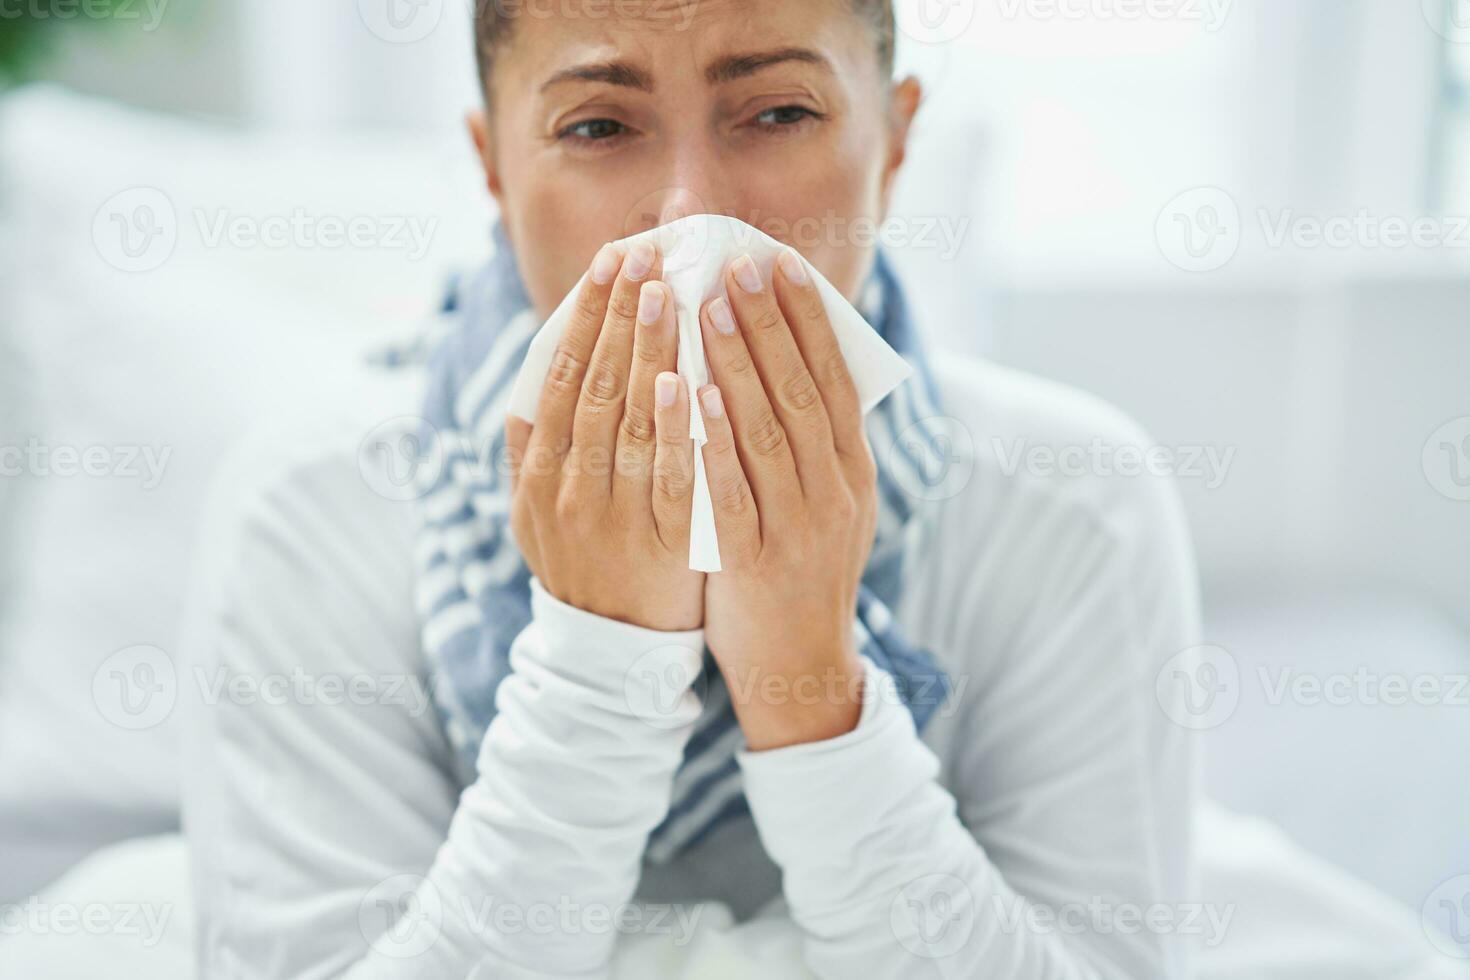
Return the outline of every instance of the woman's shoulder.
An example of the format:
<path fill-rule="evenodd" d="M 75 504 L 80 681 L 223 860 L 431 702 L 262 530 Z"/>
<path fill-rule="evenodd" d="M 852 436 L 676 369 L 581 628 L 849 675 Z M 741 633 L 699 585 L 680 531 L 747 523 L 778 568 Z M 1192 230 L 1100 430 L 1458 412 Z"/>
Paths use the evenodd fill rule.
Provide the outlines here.
<path fill-rule="evenodd" d="M 313 405 L 263 415 L 229 451 L 211 483 L 207 512 L 210 530 L 226 530 L 244 523 L 304 521 L 311 512 L 325 510 L 339 513 L 342 521 L 398 524 L 410 517 L 406 506 L 416 495 L 416 478 L 434 459 L 424 449 L 417 409 L 420 386 L 412 376 L 376 373 L 351 376 L 320 392 Z"/>
<path fill-rule="evenodd" d="M 1077 388 L 983 360 L 945 356 L 934 361 L 947 459 L 935 461 L 931 473 L 940 492 L 928 497 L 935 528 L 911 613 L 915 622 L 942 621 L 942 609 L 966 609 L 957 626 L 965 636 L 983 634 L 998 645 L 1036 617 L 1061 617 L 1065 608 L 1110 582 L 1121 583 L 1140 601 L 1179 626 L 1171 631 L 1181 637 L 1190 633 L 1197 573 L 1192 542 L 1176 478 L 1145 429 L 1119 409 Z M 933 641 L 961 648 L 966 642 L 958 635 Z"/>
<path fill-rule="evenodd" d="M 1106 400 L 1072 386 L 979 358 L 946 355 L 935 359 L 935 379 L 954 465 L 970 470 L 964 478 L 950 477 L 957 490 L 945 501 L 970 514 L 1002 507 L 1012 513 L 1065 512 L 1095 525 L 1098 533 L 1110 536 L 1135 536 L 1148 531 L 1183 534 L 1183 521 L 1175 475 L 1179 467 L 1178 448 L 1161 446 L 1137 421 Z"/>
<path fill-rule="evenodd" d="M 1030 697 L 1056 704 L 1056 690 L 1037 692 L 1032 685 L 1065 677 L 1080 682 L 1077 709 L 1117 703 L 1132 694 L 1108 691 L 1099 679 L 1128 677 L 1129 691 L 1152 691 L 1151 680 L 1166 658 L 1197 642 L 1198 599 L 1193 551 L 1175 480 L 1161 468 L 1139 463 L 1154 444 L 1145 430 L 1119 409 L 1082 390 L 982 360 L 946 357 L 935 362 L 948 461 L 932 470 L 936 478 L 948 468 L 946 496 L 934 503 L 935 528 L 903 613 L 908 632 L 943 658 L 952 677 L 968 679 L 961 700 L 967 707 L 925 737 L 950 762 L 952 748 L 979 740 L 976 718 L 995 717 L 1009 702 Z"/>

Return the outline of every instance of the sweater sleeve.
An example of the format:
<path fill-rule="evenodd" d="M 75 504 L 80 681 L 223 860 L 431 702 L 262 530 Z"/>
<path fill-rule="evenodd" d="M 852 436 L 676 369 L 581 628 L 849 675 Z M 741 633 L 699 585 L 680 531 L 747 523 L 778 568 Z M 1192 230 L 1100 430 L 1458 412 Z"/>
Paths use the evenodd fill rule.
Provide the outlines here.
<path fill-rule="evenodd" d="M 498 689 L 498 713 L 481 746 L 478 780 L 459 795 L 417 650 L 402 554 L 409 542 L 395 505 L 373 498 L 340 465 L 295 473 L 231 514 L 226 531 L 209 542 L 211 579 L 191 629 L 194 654 L 185 820 L 194 854 L 201 976 L 238 978 L 409 977 L 604 977 L 638 874 L 647 836 L 666 814 L 674 774 L 699 705 L 689 686 L 700 667 L 701 633 L 662 634 L 612 622 L 569 607 L 534 586 L 532 623 L 513 644 L 512 674 Z"/>
<path fill-rule="evenodd" d="M 1010 567 L 993 572 L 977 565 L 963 545 L 937 560 L 953 563 L 932 580 L 957 584 L 920 600 L 932 620 L 954 623 L 953 700 L 940 708 L 951 731 L 944 765 L 918 734 L 888 675 L 867 663 L 865 712 L 856 730 L 834 740 L 741 756 L 746 789 L 763 844 L 783 871 L 785 897 L 805 937 L 806 963 L 821 978 L 1159 978 L 1186 976 L 1190 929 L 1201 919 L 1186 899 L 1193 768 L 1185 731 L 1168 721 L 1155 698 L 1156 665 L 1197 641 L 1192 561 L 1171 490 L 1134 492 L 1131 503 L 1110 515 L 1039 497 L 1023 506 L 1028 545 L 1010 550 Z M 1032 589 L 1006 613 L 1006 584 L 1020 580 Z M 971 621 L 978 609 L 992 622 Z"/>

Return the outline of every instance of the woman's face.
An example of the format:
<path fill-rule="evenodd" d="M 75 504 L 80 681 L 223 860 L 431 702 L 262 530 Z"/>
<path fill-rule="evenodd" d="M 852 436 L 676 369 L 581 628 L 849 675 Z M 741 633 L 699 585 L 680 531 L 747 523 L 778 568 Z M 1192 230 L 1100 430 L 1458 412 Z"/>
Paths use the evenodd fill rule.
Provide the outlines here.
<path fill-rule="evenodd" d="M 873 227 L 881 221 L 920 91 L 913 80 L 889 87 L 868 23 L 843 0 L 702 0 L 680 3 L 627 0 L 564 0 L 556 4 L 518 6 L 509 39 L 500 46 L 492 74 L 490 120 L 471 119 L 475 136 L 533 303 L 545 317 L 574 286 L 601 245 L 695 212 L 734 216 L 797 248 L 849 297 L 855 296 L 872 265 Z"/>

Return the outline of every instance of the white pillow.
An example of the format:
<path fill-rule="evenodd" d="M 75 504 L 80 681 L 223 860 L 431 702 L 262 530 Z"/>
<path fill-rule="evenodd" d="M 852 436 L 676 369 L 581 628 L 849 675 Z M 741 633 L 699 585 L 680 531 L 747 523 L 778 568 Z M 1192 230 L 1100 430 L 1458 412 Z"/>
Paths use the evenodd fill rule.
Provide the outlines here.
<path fill-rule="evenodd" d="M 15 571 L 0 618 L 0 901 L 28 893 L 104 842 L 177 825 L 176 732 L 165 694 L 135 715 L 143 690 L 126 682 L 167 680 L 170 663 L 183 661 L 176 644 L 196 522 L 214 469 L 232 442 L 264 414 L 309 414 L 358 381 L 362 351 L 389 335 L 407 336 L 436 303 L 446 270 L 472 262 L 487 250 L 489 213 L 470 152 L 398 138 L 333 140 L 244 134 L 41 89 L 19 93 L 0 105 L 0 156 L 7 241 L 24 243 L 8 276 L 0 342 L 6 366 L 21 365 L 35 397 L 4 419 L 35 419 L 20 432 L 0 431 L 0 446 L 45 450 L 23 458 L 21 477 L 5 479 L 1 505 L 25 533 L 0 539 Z M 247 231 L 299 212 L 322 219 L 368 218 L 383 235 L 399 216 L 436 228 L 424 255 L 385 248 L 331 248 L 323 238 L 294 238 L 284 247 L 211 245 L 202 229 L 243 218 Z M 167 226 L 161 206 L 177 215 L 172 252 L 121 252 L 118 221 Z M 125 272 L 135 258 L 157 267 Z"/>

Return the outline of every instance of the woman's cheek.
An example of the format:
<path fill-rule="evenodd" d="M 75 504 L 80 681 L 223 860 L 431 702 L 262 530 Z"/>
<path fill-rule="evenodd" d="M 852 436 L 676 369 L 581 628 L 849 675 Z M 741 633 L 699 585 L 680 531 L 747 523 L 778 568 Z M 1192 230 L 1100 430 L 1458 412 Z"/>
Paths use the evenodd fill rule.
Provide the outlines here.
<path fill-rule="evenodd" d="M 607 242 L 622 238 L 620 215 L 609 202 L 611 197 L 594 182 L 582 180 L 574 183 L 551 182 L 522 196 L 520 206 L 512 222 L 521 275 L 533 304 L 540 313 L 547 316 L 576 285 L 599 248 Z"/>
<path fill-rule="evenodd" d="M 881 222 L 881 203 L 875 176 L 844 151 L 844 146 L 818 144 L 769 174 L 763 174 L 760 188 L 752 188 L 748 200 L 756 202 L 747 221 L 797 249 L 842 293 L 852 299 L 860 289 L 870 264 Z"/>

